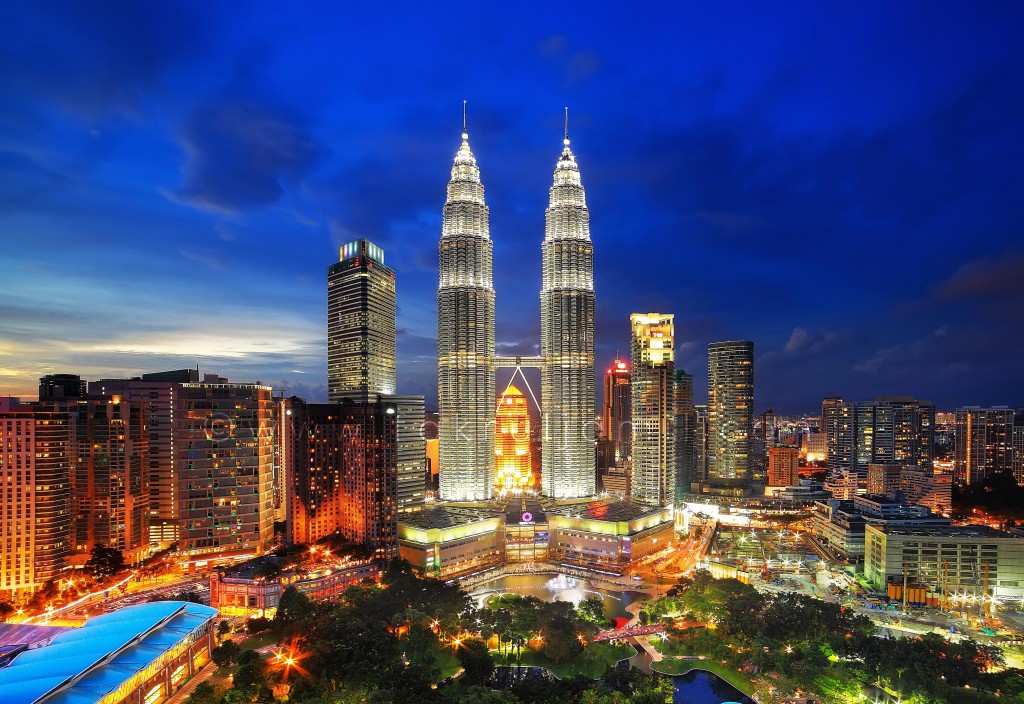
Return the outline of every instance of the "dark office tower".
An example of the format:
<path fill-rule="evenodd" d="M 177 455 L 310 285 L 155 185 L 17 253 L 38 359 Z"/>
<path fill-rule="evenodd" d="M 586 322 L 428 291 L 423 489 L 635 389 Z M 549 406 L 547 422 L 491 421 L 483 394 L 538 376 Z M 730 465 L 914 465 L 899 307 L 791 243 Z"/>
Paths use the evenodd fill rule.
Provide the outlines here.
<path fill-rule="evenodd" d="M 52 374 L 41 377 L 39 381 L 39 401 L 46 401 L 79 398 L 85 398 L 87 384 L 79 375 L 67 374 Z"/>
<path fill-rule="evenodd" d="M 852 442 L 853 434 L 853 422 L 850 405 L 839 397 L 827 397 L 822 404 L 822 430 L 825 434 L 826 440 L 826 457 L 828 464 L 829 474 L 835 474 L 850 467 L 853 454 Z"/>
<path fill-rule="evenodd" d="M 275 414 L 271 387 L 255 384 L 234 384 L 219 380 L 215 383 L 207 382 L 181 385 L 178 391 L 179 409 L 175 417 L 176 467 L 178 478 L 178 512 L 181 524 L 179 549 L 190 552 L 218 552 L 242 550 L 260 553 L 270 546 L 273 536 L 273 437 L 270 425 Z"/>
<path fill-rule="evenodd" d="M 708 410 L 709 442 L 708 481 L 725 484 L 746 485 L 753 479 L 751 463 L 752 457 L 754 385 L 754 346 L 752 341 L 728 341 L 708 344 L 709 397 Z"/>
<path fill-rule="evenodd" d="M 26 597 L 41 588 L 46 581 L 57 577 L 63 569 L 71 548 L 71 481 L 69 464 L 71 437 L 67 413 L 15 405 L 0 414 L 0 556 L 0 597 L 9 602 Z"/>
<path fill-rule="evenodd" d="M 146 374 L 134 379 L 105 379 L 89 383 L 90 396 L 119 397 L 124 400 L 141 402 L 146 420 L 149 450 L 148 466 L 149 508 L 149 542 L 166 548 L 178 540 L 180 524 L 178 510 L 179 489 L 176 462 L 175 421 L 182 408 L 178 402 L 178 394 L 182 384 L 199 382 L 199 372 L 194 368 Z"/>
<path fill-rule="evenodd" d="M 292 543 L 313 544 L 322 537 L 341 532 L 347 539 L 369 546 L 378 558 L 388 559 L 398 556 L 397 539 L 396 405 L 388 401 L 367 402 L 347 400 L 334 404 L 308 404 L 294 398 L 289 400 L 290 424 L 289 483 L 293 490 L 288 501 L 288 540 Z"/>
<path fill-rule="evenodd" d="M 968 485 L 979 482 L 998 472 L 1012 471 L 1013 451 L 1014 410 L 1003 406 L 986 408 L 974 407 L 958 408 L 955 413 L 955 441 L 954 478 L 958 483 Z"/>
<path fill-rule="evenodd" d="M 384 264 L 384 251 L 365 238 L 341 246 L 340 261 L 329 267 L 327 295 L 328 323 L 328 396 L 333 403 L 354 392 L 387 394 L 394 394 L 396 385 L 396 297 L 394 272 Z"/>
<path fill-rule="evenodd" d="M 492 275 L 493 244 L 489 236 L 489 218 L 478 166 L 470 147 L 464 125 L 461 145 L 454 160 L 443 211 L 442 234 L 439 245 L 438 331 L 439 485 L 441 499 L 452 501 L 470 501 L 490 498 L 494 493 L 495 303 Z"/>
<path fill-rule="evenodd" d="M 680 369 L 674 371 L 674 403 L 676 438 L 675 454 L 676 470 L 676 502 L 680 500 L 683 495 L 690 492 L 691 485 L 699 480 L 697 469 L 697 420 L 693 396 L 693 376 Z"/>
<path fill-rule="evenodd" d="M 1014 477 L 1019 485 L 1024 486 L 1024 410 L 1018 410 L 1015 414 L 1013 432 L 1012 472 Z"/>
<path fill-rule="evenodd" d="M 632 496 L 636 501 L 662 506 L 674 502 L 676 487 L 676 433 L 675 422 L 674 327 L 672 314 L 631 314 L 631 376 L 633 428 Z"/>
<path fill-rule="evenodd" d="M 545 236 L 542 246 L 541 351 L 544 362 L 542 373 L 542 493 L 556 499 L 590 496 L 595 493 L 595 446 L 594 423 L 596 387 L 595 372 L 593 246 L 590 238 L 589 215 L 579 169 L 571 149 L 567 128 L 562 152 L 556 166 L 545 217 Z"/>
<path fill-rule="evenodd" d="M 74 517 L 73 522 L 73 552 L 87 556 L 97 544 L 121 551 L 128 563 L 135 563 L 146 556 L 150 545 L 149 522 L 149 436 L 146 428 L 143 402 L 128 400 L 122 397 L 101 397 L 53 404 L 69 414 L 73 450 L 71 454 Z"/>
<path fill-rule="evenodd" d="M 613 449 L 613 456 L 604 460 L 612 459 L 614 463 L 628 460 L 631 456 L 631 405 L 630 372 L 627 362 L 617 359 L 607 371 L 604 378 L 604 389 L 602 409 L 602 438 L 611 441 Z"/>

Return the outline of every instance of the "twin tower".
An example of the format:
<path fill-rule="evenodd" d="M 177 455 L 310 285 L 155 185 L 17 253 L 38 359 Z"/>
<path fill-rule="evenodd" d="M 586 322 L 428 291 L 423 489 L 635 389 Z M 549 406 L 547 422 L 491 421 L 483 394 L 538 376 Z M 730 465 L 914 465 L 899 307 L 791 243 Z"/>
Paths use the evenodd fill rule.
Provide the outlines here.
<path fill-rule="evenodd" d="M 440 499 L 458 502 L 487 500 L 495 494 L 495 367 L 539 366 L 542 376 L 541 418 L 542 434 L 541 494 L 557 499 L 585 497 L 595 494 L 595 376 L 593 250 L 589 229 L 589 215 L 579 171 L 566 130 L 563 149 L 556 165 L 545 220 L 545 235 L 542 243 L 541 328 L 541 353 L 539 357 L 507 357 L 495 355 L 495 297 L 492 268 L 493 244 L 489 234 L 489 216 L 479 169 L 464 128 L 461 145 L 455 157 L 447 190 L 439 250 L 438 323 L 439 447 Z"/>

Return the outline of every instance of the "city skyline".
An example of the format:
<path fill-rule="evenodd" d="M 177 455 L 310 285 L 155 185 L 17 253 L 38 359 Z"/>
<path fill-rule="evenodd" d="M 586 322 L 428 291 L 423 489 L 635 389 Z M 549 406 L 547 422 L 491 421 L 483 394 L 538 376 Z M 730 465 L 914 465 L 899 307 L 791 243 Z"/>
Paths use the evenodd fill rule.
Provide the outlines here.
<path fill-rule="evenodd" d="M 294 41 L 278 42 L 276 13 L 254 10 L 236 25 L 224 10 L 184 6 L 178 11 L 138 6 L 125 13 L 87 13 L 73 5 L 9 8 L 0 60 L 0 218 L 8 278 L 0 321 L 0 394 L 34 398 L 39 376 L 76 372 L 89 381 L 199 365 L 235 380 L 263 382 L 314 402 L 328 399 L 322 270 L 343 243 L 365 237 L 384 248 L 398 277 L 398 392 L 436 399 L 436 249 L 446 173 L 466 98 L 475 155 L 486 176 L 495 265 L 497 354 L 539 353 L 540 246 L 552 153 L 562 135 L 562 108 L 569 105 L 573 150 L 585 167 L 597 282 L 595 363 L 602 370 L 629 344 L 629 312 L 660 309 L 676 314 L 677 365 L 694 374 L 696 402 L 706 399 L 707 343 L 730 339 L 754 340 L 758 383 L 755 411 L 814 412 L 826 395 L 856 400 L 899 394 L 932 400 L 938 408 L 1024 404 L 1024 376 L 1018 373 L 1024 251 L 1021 247 L 1024 139 L 1018 130 L 1024 87 L 1009 5 L 1000 13 L 868 5 L 855 11 L 809 7 L 799 18 L 756 7 L 733 18 L 727 10 L 664 8 L 662 27 L 569 6 L 548 9 L 544 19 L 496 31 L 502 19 L 471 8 L 466 19 L 479 33 L 413 17 L 394 17 L 382 46 L 346 27 L 375 24 L 374 9 L 346 8 L 337 43 L 318 31 L 336 20 L 331 9 L 309 6 L 288 25 Z M 440 70 L 467 51 L 479 57 L 479 66 L 459 74 Z"/>

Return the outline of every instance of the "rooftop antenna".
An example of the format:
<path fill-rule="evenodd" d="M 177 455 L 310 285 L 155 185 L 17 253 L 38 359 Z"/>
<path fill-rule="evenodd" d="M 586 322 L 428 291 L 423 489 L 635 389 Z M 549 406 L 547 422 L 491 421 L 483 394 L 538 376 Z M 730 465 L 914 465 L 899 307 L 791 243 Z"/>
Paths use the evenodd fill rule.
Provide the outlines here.
<path fill-rule="evenodd" d="M 564 141 L 564 145 L 568 146 L 570 143 L 568 132 L 568 108 L 566 105 L 565 110 L 565 118 Z"/>
<path fill-rule="evenodd" d="M 462 139 L 468 139 L 467 124 L 467 102 L 465 99 L 463 102 L 463 130 Z"/>

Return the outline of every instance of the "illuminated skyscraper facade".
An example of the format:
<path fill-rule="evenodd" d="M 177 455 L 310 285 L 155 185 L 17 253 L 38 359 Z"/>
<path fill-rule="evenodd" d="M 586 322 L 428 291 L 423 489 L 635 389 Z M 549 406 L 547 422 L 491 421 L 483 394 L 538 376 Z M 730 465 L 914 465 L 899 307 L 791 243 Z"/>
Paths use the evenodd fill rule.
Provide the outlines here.
<path fill-rule="evenodd" d="M 39 589 L 47 580 L 56 578 L 63 569 L 71 548 L 71 502 L 70 447 L 72 439 L 67 413 L 36 409 L 29 406 L 16 406 L 0 412 L 0 514 L 0 598 L 9 601 L 25 597 Z"/>
<path fill-rule="evenodd" d="M 632 433 L 632 496 L 635 500 L 649 504 L 662 506 L 674 502 L 676 477 L 675 449 L 676 451 L 674 348 L 674 314 L 647 313 L 630 315 L 632 331 L 631 343 Z"/>
<path fill-rule="evenodd" d="M 955 415 L 956 430 L 955 435 L 956 441 L 954 463 L 954 478 L 958 483 L 968 485 L 981 482 L 993 474 L 1012 471 L 1013 462 L 1014 410 L 1007 407 L 964 407 L 956 410 Z"/>
<path fill-rule="evenodd" d="M 492 268 L 493 244 L 489 236 L 489 215 L 479 169 L 464 130 L 461 145 L 454 160 L 443 212 L 442 233 L 439 245 L 438 331 L 439 491 L 442 499 L 452 501 L 470 501 L 490 498 L 494 494 L 495 304 Z"/>
<path fill-rule="evenodd" d="M 699 481 L 697 444 L 697 418 L 694 404 L 693 383 L 693 376 L 680 369 L 675 369 L 674 375 L 675 453 L 676 477 L 675 486 L 676 492 L 675 497 L 678 502 L 691 488 L 691 484 Z"/>
<path fill-rule="evenodd" d="M 395 394 L 396 384 L 396 300 L 394 272 L 384 264 L 384 251 L 365 238 L 341 246 L 340 261 L 328 268 L 328 369 L 329 401 L 335 402 L 353 393 Z"/>
<path fill-rule="evenodd" d="M 542 246 L 541 332 L 542 378 L 542 493 L 556 499 L 588 496 L 595 494 L 595 393 L 593 247 L 590 237 L 589 216 L 579 170 L 566 132 L 563 151 L 556 165 L 545 218 L 545 237 Z"/>
<path fill-rule="evenodd" d="M 604 389 L 602 409 L 602 437 L 612 442 L 615 462 L 627 461 L 631 456 L 631 396 L 629 364 L 617 358 L 613 364 L 606 372 L 604 379 Z"/>
<path fill-rule="evenodd" d="M 530 441 L 530 422 L 527 399 L 519 389 L 511 384 L 499 400 L 496 415 L 496 487 L 499 492 L 504 491 L 519 492 L 530 489 L 536 489 L 532 465 Z"/>
<path fill-rule="evenodd" d="M 328 535 L 340 532 L 349 540 L 363 544 L 372 549 L 375 557 L 389 559 L 397 556 L 397 409 L 395 403 L 385 400 L 367 402 L 350 400 L 328 404 L 307 404 L 296 398 L 286 399 L 290 411 L 288 429 L 289 463 L 286 470 L 292 490 L 289 497 L 287 522 L 289 542 L 311 544 Z"/>
<path fill-rule="evenodd" d="M 260 553 L 271 545 L 273 534 L 273 437 L 270 426 L 274 416 L 272 388 L 255 384 L 233 384 L 220 379 L 214 382 L 181 384 L 178 392 L 179 410 L 175 425 L 177 451 L 175 456 L 178 478 L 178 512 L 181 522 L 179 549 L 192 552 L 219 552 L 233 550 L 250 550 Z"/>
<path fill-rule="evenodd" d="M 752 341 L 728 341 L 709 344 L 708 351 L 708 435 L 708 481 L 739 485 L 748 484 L 752 478 L 752 451 L 754 384 L 754 346 Z"/>

